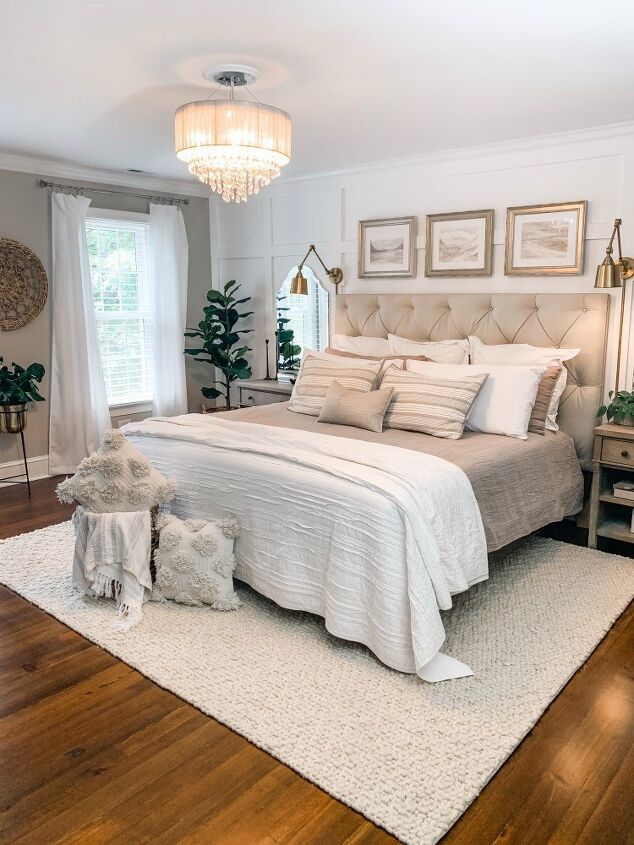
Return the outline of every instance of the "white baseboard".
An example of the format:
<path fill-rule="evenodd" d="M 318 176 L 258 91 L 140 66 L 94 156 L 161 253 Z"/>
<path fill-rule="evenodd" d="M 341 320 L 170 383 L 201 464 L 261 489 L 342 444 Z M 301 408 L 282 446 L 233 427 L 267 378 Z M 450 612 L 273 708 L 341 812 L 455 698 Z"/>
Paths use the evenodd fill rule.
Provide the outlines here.
<path fill-rule="evenodd" d="M 24 467 L 23 460 L 14 460 L 0 464 L 0 487 L 4 487 L 13 484 L 22 483 L 26 483 L 26 479 L 21 478 L 2 483 L 5 478 L 19 474 L 23 475 Z M 49 460 L 48 455 L 42 455 L 28 458 L 27 461 L 29 472 L 29 476 L 31 481 L 47 477 L 49 476 Z"/>

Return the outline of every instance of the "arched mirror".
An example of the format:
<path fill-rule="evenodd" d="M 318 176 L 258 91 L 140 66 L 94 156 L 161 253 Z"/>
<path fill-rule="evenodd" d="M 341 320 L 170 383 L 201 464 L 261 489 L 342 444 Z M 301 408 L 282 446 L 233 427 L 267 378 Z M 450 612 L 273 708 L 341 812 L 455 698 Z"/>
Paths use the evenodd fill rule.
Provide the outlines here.
<path fill-rule="evenodd" d="M 290 294 L 291 284 L 298 271 L 298 265 L 292 268 L 282 283 L 278 292 L 276 304 L 277 312 L 276 335 L 282 341 L 279 345 L 278 370 L 296 370 L 299 366 L 302 352 L 306 349 L 323 350 L 328 346 L 329 329 L 328 294 L 311 268 L 304 264 L 302 272 L 308 282 L 308 295 Z"/>

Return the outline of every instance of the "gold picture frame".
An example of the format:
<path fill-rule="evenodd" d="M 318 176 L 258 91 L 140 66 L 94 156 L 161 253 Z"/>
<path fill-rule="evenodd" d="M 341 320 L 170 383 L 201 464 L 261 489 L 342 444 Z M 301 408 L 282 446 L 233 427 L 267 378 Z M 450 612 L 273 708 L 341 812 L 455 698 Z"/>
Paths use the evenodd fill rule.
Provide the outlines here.
<path fill-rule="evenodd" d="M 579 275 L 583 273 L 585 253 L 585 240 L 587 216 L 587 200 L 573 202 L 523 206 L 507 208 L 506 231 L 505 274 L 509 276 L 560 275 Z"/>
<path fill-rule="evenodd" d="M 416 276 L 417 242 L 417 216 L 367 220 L 359 221 L 358 278 L 411 278 Z"/>
<path fill-rule="evenodd" d="M 493 259 L 493 235 L 494 209 L 478 210 L 427 215 L 426 223 L 425 262 L 425 277 L 436 277 L 492 276 Z"/>

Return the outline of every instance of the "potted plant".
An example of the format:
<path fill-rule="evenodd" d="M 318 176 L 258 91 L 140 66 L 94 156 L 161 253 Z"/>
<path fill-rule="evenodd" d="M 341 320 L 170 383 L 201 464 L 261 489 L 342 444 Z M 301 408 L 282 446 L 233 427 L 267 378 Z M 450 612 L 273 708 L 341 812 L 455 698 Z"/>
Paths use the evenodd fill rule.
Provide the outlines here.
<path fill-rule="evenodd" d="M 237 346 L 241 335 L 251 332 L 253 329 L 235 329 L 239 320 L 249 317 L 253 312 L 240 313 L 237 307 L 250 301 L 251 297 L 236 299 L 234 295 L 240 287 L 234 279 L 225 284 L 222 292 L 214 289 L 210 290 L 207 295 L 209 303 L 203 310 L 205 316 L 196 329 L 188 329 L 185 333 L 186 337 L 202 339 L 202 346 L 185 349 L 185 354 L 195 356 L 194 360 L 208 363 L 217 368 L 222 373 L 224 384 L 224 391 L 211 387 L 200 388 L 204 398 L 213 399 L 224 395 L 227 410 L 231 410 L 230 391 L 232 382 L 238 379 L 249 379 L 253 373 L 245 356 L 251 349 L 244 345 Z"/>
<path fill-rule="evenodd" d="M 35 384 L 41 382 L 45 373 L 45 367 L 38 363 L 33 363 L 25 368 L 13 362 L 10 368 L 3 364 L 4 359 L 0 355 L 0 432 L 5 431 L 9 433 L 20 433 L 24 431 L 27 421 L 26 414 L 28 402 L 44 401 L 44 397 L 39 394 Z"/>
<path fill-rule="evenodd" d="M 610 403 L 600 407 L 597 413 L 597 417 L 607 416 L 608 421 L 621 425 L 634 426 L 634 393 L 626 391 L 618 391 L 615 396 L 614 391 L 609 392 Z"/>
<path fill-rule="evenodd" d="M 301 347 L 294 343 L 294 331 L 286 327 L 290 320 L 289 318 L 284 316 L 285 312 L 291 311 L 289 307 L 280 305 L 287 297 L 280 294 L 277 298 L 277 328 L 275 333 L 277 344 L 277 366 L 278 372 L 284 372 L 294 376 L 299 365 L 299 357 L 301 354 Z"/>

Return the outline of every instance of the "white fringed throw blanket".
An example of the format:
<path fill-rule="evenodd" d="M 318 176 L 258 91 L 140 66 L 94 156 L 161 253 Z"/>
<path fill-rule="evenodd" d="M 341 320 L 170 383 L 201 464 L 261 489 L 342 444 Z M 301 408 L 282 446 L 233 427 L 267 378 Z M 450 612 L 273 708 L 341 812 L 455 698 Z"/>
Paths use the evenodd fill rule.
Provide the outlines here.
<path fill-rule="evenodd" d="M 152 587 L 150 567 L 151 541 L 150 511 L 114 513 L 92 513 L 79 505 L 72 518 L 76 538 L 73 568 L 73 582 L 77 588 L 94 597 L 114 598 L 117 602 L 118 619 L 116 627 L 128 628 L 139 623 L 142 617 L 142 604 L 150 598 Z"/>

